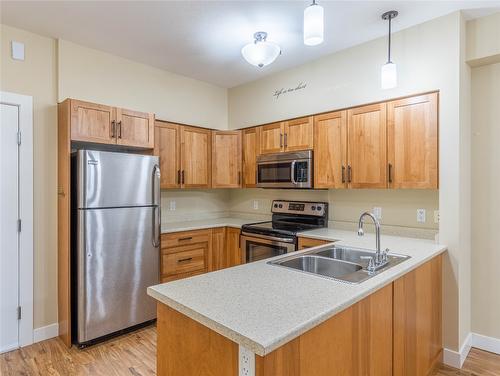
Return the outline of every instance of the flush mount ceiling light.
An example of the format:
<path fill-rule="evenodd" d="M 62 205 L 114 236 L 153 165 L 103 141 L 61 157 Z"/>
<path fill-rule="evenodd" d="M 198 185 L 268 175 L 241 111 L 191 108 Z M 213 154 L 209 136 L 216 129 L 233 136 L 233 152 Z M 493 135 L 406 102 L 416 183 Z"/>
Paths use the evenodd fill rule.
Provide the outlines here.
<path fill-rule="evenodd" d="M 313 46 L 318 45 L 322 43 L 324 38 L 324 10 L 322 6 L 316 4 L 316 0 L 313 0 L 313 3 L 304 10 L 303 31 L 304 44 L 309 46 Z"/>
<path fill-rule="evenodd" d="M 398 16 L 398 12 L 393 10 L 386 12 L 382 15 L 382 20 L 388 20 L 389 27 L 388 40 L 388 59 L 386 63 L 382 66 L 381 71 L 381 89 L 389 89 L 393 88 L 397 86 L 397 69 L 396 64 L 391 61 L 391 23 L 392 19 Z"/>
<path fill-rule="evenodd" d="M 248 63 L 261 68 L 274 62 L 277 57 L 281 54 L 281 50 L 279 46 L 271 42 L 266 41 L 267 37 L 267 32 L 256 32 L 254 35 L 254 42 L 248 44 L 243 47 L 241 51 L 242 55 Z"/>

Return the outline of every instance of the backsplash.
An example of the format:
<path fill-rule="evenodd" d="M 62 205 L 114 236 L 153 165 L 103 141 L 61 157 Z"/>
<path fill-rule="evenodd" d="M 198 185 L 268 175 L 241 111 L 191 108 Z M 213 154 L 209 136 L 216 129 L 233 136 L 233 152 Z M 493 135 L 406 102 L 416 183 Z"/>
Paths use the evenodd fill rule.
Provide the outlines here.
<path fill-rule="evenodd" d="M 162 223 L 185 221 L 201 219 L 211 219 L 229 216 L 259 221 L 269 219 L 273 199 L 316 201 L 329 202 L 329 227 L 355 231 L 360 214 L 364 211 L 372 211 L 374 207 L 382 207 L 382 232 L 388 234 L 434 239 L 439 229 L 439 224 L 434 222 L 434 211 L 439 209 L 439 201 L 438 190 L 312 190 L 256 189 L 223 189 L 201 190 L 165 190 L 161 192 L 162 214 Z M 417 209 L 426 209 L 426 221 L 422 223 L 417 222 Z M 367 224 L 367 231 L 372 231 L 371 225 Z M 175 202 L 175 211 L 171 206 L 171 202 Z"/>

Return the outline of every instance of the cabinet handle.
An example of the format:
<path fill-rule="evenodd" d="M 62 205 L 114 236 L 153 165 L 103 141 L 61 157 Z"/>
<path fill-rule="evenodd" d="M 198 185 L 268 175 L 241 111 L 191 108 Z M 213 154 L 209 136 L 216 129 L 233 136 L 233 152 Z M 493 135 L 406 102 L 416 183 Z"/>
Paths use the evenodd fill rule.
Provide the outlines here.
<path fill-rule="evenodd" d="M 287 145 L 287 133 L 285 133 L 284 136 L 284 146 L 286 149 Z"/>
<path fill-rule="evenodd" d="M 283 147 L 283 134 L 280 133 L 280 148 Z"/>
<path fill-rule="evenodd" d="M 342 165 L 341 170 L 341 182 L 344 183 L 345 183 L 345 166 Z"/>
<path fill-rule="evenodd" d="M 178 170 L 177 173 L 177 184 L 179 184 L 180 186 L 181 182 L 181 170 Z"/>
<path fill-rule="evenodd" d="M 118 127 L 118 138 L 120 138 L 121 140 L 122 136 L 122 121 L 120 121 L 117 123 Z"/>
<path fill-rule="evenodd" d="M 178 263 L 191 261 L 192 259 L 192 257 L 190 257 L 188 258 L 180 259 L 177 261 Z"/>
<path fill-rule="evenodd" d="M 117 121 L 113 120 L 111 122 L 111 138 L 115 138 L 116 136 L 116 122 Z"/>
<path fill-rule="evenodd" d="M 181 175 L 181 184 L 184 184 L 185 182 L 185 172 L 186 171 L 182 170 Z"/>
<path fill-rule="evenodd" d="M 350 165 L 348 165 L 347 170 L 347 175 L 348 183 L 351 183 L 352 179 L 352 170 Z"/>
<path fill-rule="evenodd" d="M 241 185 L 241 171 L 239 171 L 238 174 L 238 185 Z"/>
<path fill-rule="evenodd" d="M 391 183 L 392 183 L 392 165 L 390 162 L 388 165 L 388 182 Z"/>
<path fill-rule="evenodd" d="M 185 241 L 190 240 L 194 237 L 191 236 L 189 237 L 185 237 L 177 239 L 180 241 Z"/>

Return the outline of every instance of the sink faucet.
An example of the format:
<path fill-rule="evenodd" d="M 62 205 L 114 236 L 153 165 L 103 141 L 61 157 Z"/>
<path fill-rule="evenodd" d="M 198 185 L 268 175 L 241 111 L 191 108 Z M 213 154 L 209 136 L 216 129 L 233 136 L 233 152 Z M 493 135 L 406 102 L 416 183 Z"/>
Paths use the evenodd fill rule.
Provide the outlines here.
<path fill-rule="evenodd" d="M 368 212 L 363 212 L 365 213 L 362 213 L 359 219 L 358 234 L 358 236 L 363 236 L 364 234 L 363 228 L 364 222 L 364 217 L 366 216 L 370 217 L 373 221 L 375 225 L 376 235 L 376 251 L 375 264 L 380 264 L 382 261 L 383 263 L 380 244 L 380 224 L 378 220 L 372 213 Z"/>

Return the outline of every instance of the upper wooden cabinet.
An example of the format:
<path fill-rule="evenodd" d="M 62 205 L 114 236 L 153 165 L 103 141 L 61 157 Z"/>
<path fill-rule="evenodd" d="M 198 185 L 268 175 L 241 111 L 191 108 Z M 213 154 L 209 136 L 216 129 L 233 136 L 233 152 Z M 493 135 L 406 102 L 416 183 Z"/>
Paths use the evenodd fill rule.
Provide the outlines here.
<path fill-rule="evenodd" d="M 182 126 L 181 131 L 181 183 L 183 188 L 211 188 L 211 130 L 186 126 Z"/>
<path fill-rule="evenodd" d="M 154 154 L 159 156 L 161 176 L 160 184 L 162 189 L 173 188 L 211 188 L 211 131 L 204 129 L 165 122 L 157 120 L 155 130 L 155 145 Z"/>
<path fill-rule="evenodd" d="M 243 187 L 256 187 L 256 161 L 257 157 L 260 153 L 260 145 L 259 141 L 260 133 L 260 127 L 255 127 L 253 128 L 242 130 L 243 162 Z"/>
<path fill-rule="evenodd" d="M 289 151 L 309 150 L 313 148 L 313 116 L 306 117 L 265 125 L 260 127 L 260 153 L 263 154 L 275 153 Z"/>
<path fill-rule="evenodd" d="M 313 116 L 290 120 L 283 123 L 284 131 L 284 151 L 295 151 L 312 149 L 314 144 L 313 143 Z"/>
<path fill-rule="evenodd" d="M 386 103 L 380 103 L 351 109 L 347 111 L 348 124 L 348 155 L 347 180 L 350 188 L 387 188 L 387 154 L 386 131 Z"/>
<path fill-rule="evenodd" d="M 241 131 L 212 131 L 212 188 L 238 188 L 242 186 L 242 170 L 241 166 L 242 162 L 241 151 L 242 148 Z"/>
<path fill-rule="evenodd" d="M 154 148 L 154 124 L 155 120 L 153 114 L 117 108 L 116 110 L 117 144 L 127 146 L 150 148 Z"/>
<path fill-rule="evenodd" d="M 174 124 L 160 121 L 156 121 L 155 128 L 155 143 L 154 154 L 159 156 L 161 176 L 160 179 L 160 185 L 162 189 L 173 188 L 181 188 L 181 165 L 180 138 L 181 126 Z"/>
<path fill-rule="evenodd" d="M 390 188 L 423 188 L 438 189 L 438 128 L 437 107 L 438 97 L 437 93 L 423 95 L 392 101 L 387 103 L 388 131 L 388 182 Z"/>
<path fill-rule="evenodd" d="M 347 111 L 338 111 L 320 115 L 314 117 L 314 188 L 347 188 L 347 181 L 346 177 L 347 169 Z"/>
<path fill-rule="evenodd" d="M 262 154 L 277 153 L 283 151 L 283 123 L 281 122 L 265 125 L 260 127 L 260 153 Z"/>
<path fill-rule="evenodd" d="M 67 99 L 70 104 L 70 127 L 71 141 L 77 141 L 112 144 L 116 142 L 116 109 L 112 107 L 77 100 Z"/>
<path fill-rule="evenodd" d="M 131 147 L 148 148 L 154 148 L 154 114 L 139 112 L 71 99 L 66 99 L 70 102 L 71 136 L 71 141 L 87 142 L 109 144 L 114 144 Z"/>

